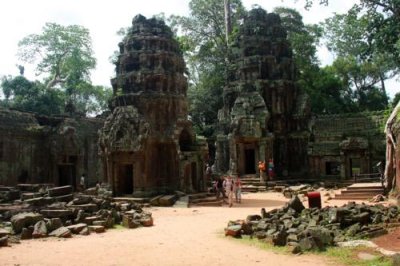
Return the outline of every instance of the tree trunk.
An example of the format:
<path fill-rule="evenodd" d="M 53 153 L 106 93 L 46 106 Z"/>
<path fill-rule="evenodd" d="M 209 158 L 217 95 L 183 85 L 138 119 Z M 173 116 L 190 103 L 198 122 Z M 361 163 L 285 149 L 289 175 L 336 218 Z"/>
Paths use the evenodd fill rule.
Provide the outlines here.
<path fill-rule="evenodd" d="M 231 15 L 230 0 L 224 0 L 224 5 L 225 21 L 226 39 L 226 45 L 228 48 L 229 42 L 229 37 L 232 31 Z"/>
<path fill-rule="evenodd" d="M 225 48 L 226 46 L 225 53 L 225 79 L 228 83 L 231 79 L 231 72 L 230 68 L 231 62 L 229 47 L 229 38 L 232 31 L 231 14 L 230 0 L 224 0 L 224 4 L 225 24 Z"/>
<path fill-rule="evenodd" d="M 388 119 L 385 127 L 386 139 L 386 161 L 384 177 L 385 177 L 387 184 L 387 190 L 389 191 L 395 188 L 395 186 L 399 185 L 394 183 L 397 169 L 395 169 L 396 165 L 396 155 L 397 143 L 396 136 L 393 135 L 392 128 L 393 125 L 396 121 L 398 114 L 400 114 L 400 103 L 398 103 L 392 112 Z"/>

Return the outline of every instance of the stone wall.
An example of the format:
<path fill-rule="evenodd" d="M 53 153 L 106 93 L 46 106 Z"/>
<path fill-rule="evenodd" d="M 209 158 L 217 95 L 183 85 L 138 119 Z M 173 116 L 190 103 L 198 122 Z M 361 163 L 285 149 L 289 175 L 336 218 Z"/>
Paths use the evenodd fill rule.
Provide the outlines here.
<path fill-rule="evenodd" d="M 322 115 L 314 117 L 311 123 L 312 127 L 311 141 L 309 143 L 308 148 L 310 175 L 313 177 L 333 177 L 350 178 L 357 174 L 368 174 L 377 172 L 376 164 L 384 160 L 385 152 L 385 148 L 384 135 L 383 131 L 386 117 L 384 111 L 379 112 L 371 112 L 348 114 Z"/>
<path fill-rule="evenodd" d="M 103 180 L 102 168 L 99 160 L 97 143 L 98 139 L 97 132 L 103 123 L 103 119 L 89 118 L 49 117 L 9 110 L 0 109 L 0 185 L 14 185 L 18 183 L 52 183 L 56 185 L 76 185 L 81 174 L 85 173 L 88 178 L 88 185 L 93 185 L 98 181 Z"/>

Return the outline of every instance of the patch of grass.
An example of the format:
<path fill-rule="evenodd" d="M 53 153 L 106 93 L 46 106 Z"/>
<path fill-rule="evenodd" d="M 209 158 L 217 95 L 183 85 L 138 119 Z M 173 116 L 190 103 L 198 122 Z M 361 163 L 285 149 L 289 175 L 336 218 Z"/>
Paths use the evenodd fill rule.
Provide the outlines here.
<path fill-rule="evenodd" d="M 330 261 L 340 263 L 338 264 L 353 266 L 391 266 L 393 261 L 389 258 L 384 256 L 378 252 L 373 249 L 364 247 L 344 248 L 346 247 L 327 247 L 324 251 L 320 251 L 304 252 L 304 254 L 311 254 L 328 257 Z M 243 236 L 240 238 L 236 238 L 228 237 L 245 245 L 259 248 L 264 250 L 271 251 L 281 254 L 292 255 L 292 254 L 287 246 L 281 247 L 277 246 L 261 241 L 256 238 L 251 238 L 248 236 Z M 371 260 L 362 260 L 356 256 L 361 252 L 369 253 L 376 256 L 376 258 Z"/>
<path fill-rule="evenodd" d="M 120 224 L 113 224 L 115 225 L 111 228 L 114 229 L 120 230 L 127 229 L 125 227 Z"/>
<path fill-rule="evenodd" d="M 256 247 L 260 249 L 271 251 L 282 254 L 291 254 L 286 246 L 281 247 L 279 246 L 274 246 L 271 244 L 261 241 L 256 238 L 250 238 L 250 236 L 244 235 L 240 238 L 236 238 L 228 237 L 229 238 L 239 242 L 246 245 Z"/>
<path fill-rule="evenodd" d="M 329 247 L 325 252 L 319 253 L 345 265 L 358 266 L 392 266 L 392 260 L 384 256 L 378 252 L 370 248 L 362 247 L 347 248 L 343 247 Z M 377 258 L 370 260 L 362 260 L 357 257 L 357 254 L 361 252 L 367 253 L 378 256 Z"/>

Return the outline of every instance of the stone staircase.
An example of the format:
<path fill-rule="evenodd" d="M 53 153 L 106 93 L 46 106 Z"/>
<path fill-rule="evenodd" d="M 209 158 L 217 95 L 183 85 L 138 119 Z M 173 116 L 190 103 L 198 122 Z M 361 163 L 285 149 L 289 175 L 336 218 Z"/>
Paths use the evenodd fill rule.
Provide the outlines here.
<path fill-rule="evenodd" d="M 223 202 L 224 201 L 220 198 L 221 199 L 216 199 L 216 195 L 213 193 L 203 192 L 205 193 L 197 193 L 188 195 L 189 201 L 188 207 L 195 206 L 222 206 Z"/>
<path fill-rule="evenodd" d="M 266 190 L 266 182 L 260 182 L 260 180 L 258 176 L 254 174 L 255 175 L 245 175 L 241 176 L 242 186 L 242 192 L 265 192 Z"/>
<path fill-rule="evenodd" d="M 349 186 L 346 189 L 342 190 L 340 194 L 336 194 L 334 198 L 334 199 L 343 200 L 367 200 L 372 198 L 377 195 L 382 194 L 383 196 L 384 192 L 384 188 L 383 188 L 381 183 L 380 182 L 377 182 L 373 183 L 356 183 Z"/>

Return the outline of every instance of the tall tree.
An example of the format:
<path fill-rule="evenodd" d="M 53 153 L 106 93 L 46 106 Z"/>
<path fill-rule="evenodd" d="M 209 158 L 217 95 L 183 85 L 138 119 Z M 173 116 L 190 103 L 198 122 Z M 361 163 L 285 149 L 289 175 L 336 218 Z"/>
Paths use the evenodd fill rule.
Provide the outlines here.
<path fill-rule="evenodd" d="M 226 84 L 230 66 L 229 61 L 229 48 L 226 41 L 233 37 L 229 33 L 229 27 L 224 26 L 227 18 L 230 18 L 231 23 L 232 34 L 235 34 L 240 19 L 244 17 L 245 10 L 240 0 L 221 1 L 219 0 L 193 0 L 189 2 L 190 14 L 188 17 L 175 16 L 170 17 L 169 22 L 182 36 L 178 37 L 188 65 L 190 75 L 189 78 L 189 90 L 188 95 L 190 103 L 190 114 L 195 126 L 197 133 L 208 137 L 212 135 L 217 121 L 217 110 L 222 107 L 222 96 L 223 88 Z M 231 13 L 226 17 L 225 6 Z"/>
<path fill-rule="evenodd" d="M 73 76 L 78 76 L 83 80 L 89 80 L 90 72 L 96 66 L 96 61 L 93 55 L 91 40 L 88 29 L 78 25 L 63 26 L 55 23 L 46 23 L 42 30 L 42 34 L 32 34 L 22 39 L 19 43 L 19 58 L 26 63 L 37 63 L 36 68 L 37 74 L 45 74 L 47 79 L 46 84 L 46 88 L 52 88 L 58 85 L 63 85 Z"/>
<path fill-rule="evenodd" d="M 44 86 L 41 86 L 41 95 L 49 95 L 53 93 L 45 90 L 57 90 L 60 97 L 65 102 L 59 106 L 63 111 L 64 107 L 65 103 L 74 110 L 84 114 L 92 114 L 100 112 L 106 109 L 107 102 L 108 98 L 111 94 L 111 89 L 100 86 L 95 86 L 91 84 L 90 77 L 90 71 L 95 68 L 96 60 L 93 55 L 92 45 L 90 35 L 88 29 L 78 25 L 65 26 L 54 23 L 46 23 L 40 34 L 31 34 L 22 39 L 19 43 L 19 49 L 18 53 L 20 60 L 26 63 L 35 64 L 37 74 L 44 76 Z M 18 96 L 12 100 L 16 103 Z M 59 111 L 52 109 L 55 113 L 59 113 Z M 16 81 L 21 77 L 15 77 Z M 3 86 L 3 89 L 8 86 Z"/>
<path fill-rule="evenodd" d="M 376 108 L 380 105 L 383 109 L 388 104 L 385 86 L 385 80 L 394 76 L 397 72 L 390 55 L 383 51 L 378 50 L 375 44 L 368 36 L 369 23 L 370 21 L 369 15 L 360 15 L 360 11 L 358 6 L 354 6 L 347 14 L 337 14 L 331 18 L 327 19 L 325 23 L 325 35 L 327 38 L 327 44 L 328 48 L 335 53 L 337 57 L 333 65 L 337 73 L 344 83 L 348 86 L 354 89 L 354 95 L 358 102 L 361 110 L 365 109 Z M 375 102 L 369 107 L 370 100 L 381 101 L 380 103 Z M 368 95 L 373 98 L 367 100 Z M 377 98 L 377 93 L 381 94 Z"/>
<path fill-rule="evenodd" d="M 307 25 L 303 23 L 303 18 L 297 10 L 284 7 L 277 7 L 273 11 L 280 15 L 282 24 L 286 28 L 288 37 L 292 50 L 297 72 L 297 82 L 302 89 L 307 92 L 310 97 L 312 111 L 315 113 L 333 113 L 348 112 L 354 110 L 351 98 L 351 93 L 345 88 L 343 84 L 334 74 L 331 68 L 320 68 L 317 53 L 317 49 L 322 33 L 322 29 L 319 25 L 311 24 Z"/>

